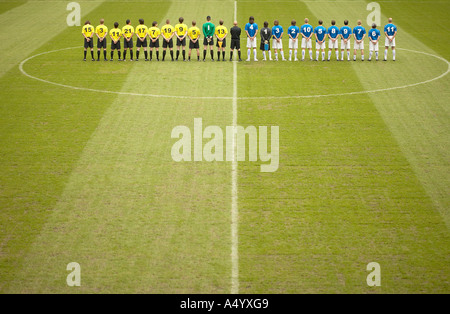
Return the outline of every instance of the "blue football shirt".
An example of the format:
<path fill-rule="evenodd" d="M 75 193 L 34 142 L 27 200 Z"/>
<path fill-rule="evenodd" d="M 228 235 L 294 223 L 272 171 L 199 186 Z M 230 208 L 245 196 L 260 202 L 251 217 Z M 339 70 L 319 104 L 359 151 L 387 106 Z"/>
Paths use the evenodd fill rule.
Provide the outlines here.
<path fill-rule="evenodd" d="M 353 35 L 354 33 L 357 40 L 362 40 L 363 37 L 366 33 L 365 29 L 363 28 L 365 27 L 360 26 L 356 26 L 353 31 Z"/>
<path fill-rule="evenodd" d="M 328 34 L 329 34 L 331 38 L 335 39 L 340 33 L 340 31 L 338 27 L 336 26 L 330 26 L 328 30 Z"/>
<path fill-rule="evenodd" d="M 257 29 L 258 31 L 258 25 L 256 23 L 250 24 L 252 23 L 247 23 L 245 27 L 245 31 L 247 31 L 250 37 L 254 37 L 256 33 Z"/>
<path fill-rule="evenodd" d="M 389 23 L 391 24 L 387 24 L 384 28 L 384 32 L 388 34 L 388 36 L 393 36 L 397 30 L 397 27 L 393 24 Z"/>
<path fill-rule="evenodd" d="M 283 27 L 279 25 L 272 27 L 272 31 L 273 37 L 279 39 L 281 36 L 283 32 Z"/>
<path fill-rule="evenodd" d="M 321 26 L 317 26 L 314 30 L 314 34 L 315 34 L 317 38 L 316 42 L 319 41 L 323 41 L 325 36 L 327 33 L 327 31 L 325 27 Z"/>
<path fill-rule="evenodd" d="M 288 28 L 288 32 L 291 37 L 295 39 L 298 35 L 300 32 L 300 30 L 298 26 L 292 26 L 292 25 Z"/>
<path fill-rule="evenodd" d="M 313 31 L 313 27 L 312 26 L 308 24 L 304 24 L 301 28 L 301 32 L 306 38 L 310 37 Z"/>
<path fill-rule="evenodd" d="M 352 33 L 352 29 L 348 26 L 344 26 L 340 29 L 340 33 L 344 39 L 348 39 Z"/>
<path fill-rule="evenodd" d="M 378 40 L 378 39 L 381 34 L 379 30 L 377 29 L 373 29 L 373 27 L 370 31 L 369 29 L 368 35 L 370 39 L 375 41 Z"/>

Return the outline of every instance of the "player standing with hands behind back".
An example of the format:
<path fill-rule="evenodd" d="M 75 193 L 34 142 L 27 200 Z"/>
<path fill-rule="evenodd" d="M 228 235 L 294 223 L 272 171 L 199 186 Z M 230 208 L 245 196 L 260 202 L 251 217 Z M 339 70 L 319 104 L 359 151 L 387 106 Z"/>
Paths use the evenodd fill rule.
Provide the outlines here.
<path fill-rule="evenodd" d="M 84 37 L 84 57 L 83 61 L 86 61 L 87 49 L 90 48 L 91 50 L 92 61 L 95 61 L 94 57 L 93 46 L 93 42 L 92 40 L 94 32 L 94 28 L 90 23 L 90 21 L 86 21 L 86 22 L 82 29 L 82 33 Z"/>
<path fill-rule="evenodd" d="M 97 45 L 97 50 L 98 48 L 97 55 L 97 61 L 100 61 L 100 55 L 101 49 L 103 49 L 104 61 L 107 61 L 107 50 L 106 52 L 107 46 L 107 42 L 106 37 L 108 33 L 108 29 L 104 24 L 104 19 L 100 19 L 100 26 L 99 24 L 96 28 L 96 34 L 98 38 Z"/>
<path fill-rule="evenodd" d="M 258 61 L 257 56 L 257 41 L 256 37 L 258 33 L 258 25 L 254 22 L 254 18 L 252 15 L 249 19 L 249 23 L 246 24 L 245 29 L 247 36 L 247 46 L 248 50 L 247 55 L 248 57 L 246 61 L 250 61 L 251 49 L 253 49 L 254 55 L 254 61 Z"/>
<path fill-rule="evenodd" d="M 217 45 L 218 49 L 217 53 L 218 59 L 216 60 L 220 61 L 220 55 L 222 51 L 223 62 L 224 61 L 226 61 L 225 58 L 226 38 L 228 34 L 228 32 L 227 28 L 223 25 L 225 21 L 221 20 L 219 22 L 220 25 L 216 27 L 215 34 L 215 35 L 217 39 Z"/>
<path fill-rule="evenodd" d="M 268 52 L 269 60 L 272 61 L 270 46 L 270 40 L 272 36 L 272 30 L 268 27 L 269 25 L 267 21 L 264 21 L 264 26 L 261 30 L 260 35 L 261 33 L 261 40 L 260 49 L 263 53 L 263 60 L 265 61 L 267 60 L 266 55 L 266 51 Z"/>
<path fill-rule="evenodd" d="M 211 17 L 207 15 L 207 22 L 202 26 L 203 30 L 204 40 L 203 44 L 204 46 L 203 61 L 205 61 L 207 52 L 207 47 L 209 46 L 210 53 L 211 57 L 211 61 L 214 61 L 214 47 L 213 49 L 214 42 L 213 37 L 215 33 L 215 26 L 211 21 Z"/>
<path fill-rule="evenodd" d="M 392 18 L 388 18 L 388 23 L 384 28 L 384 32 L 386 36 L 385 43 L 385 47 L 384 60 L 382 61 L 387 61 L 387 56 L 389 47 L 392 47 L 393 56 L 393 60 L 394 62 L 396 57 L 395 44 L 395 38 L 397 34 L 397 27 L 393 24 L 392 23 Z"/>
<path fill-rule="evenodd" d="M 132 38 L 134 34 L 134 28 L 135 27 L 131 26 L 131 21 L 128 19 L 126 22 L 127 25 L 123 26 L 122 33 L 124 37 L 124 53 L 123 60 L 121 61 L 126 61 L 127 49 L 130 51 L 130 61 L 133 61 L 133 42 Z"/>

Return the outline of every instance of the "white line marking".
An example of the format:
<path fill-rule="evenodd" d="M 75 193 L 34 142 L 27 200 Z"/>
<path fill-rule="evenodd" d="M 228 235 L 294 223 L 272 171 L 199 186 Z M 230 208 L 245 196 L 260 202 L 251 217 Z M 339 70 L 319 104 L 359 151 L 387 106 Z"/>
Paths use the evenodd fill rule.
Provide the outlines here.
<path fill-rule="evenodd" d="M 58 83 L 42 79 L 28 74 L 23 68 L 24 64 L 34 58 L 42 55 L 73 49 L 83 48 L 79 46 L 77 47 L 73 47 L 44 52 L 30 57 L 24 60 L 19 64 L 19 68 L 22 74 L 32 79 L 57 86 L 77 90 L 122 95 L 147 97 L 160 98 L 189 99 L 206 99 L 229 100 L 233 100 L 233 97 L 207 96 L 186 96 L 164 95 L 144 94 L 138 93 L 122 92 L 103 90 L 72 86 Z M 374 93 L 394 90 L 403 89 L 429 83 L 440 79 L 447 75 L 450 71 L 450 62 L 439 56 L 424 52 L 401 48 L 395 48 L 399 50 L 409 51 L 408 52 L 421 54 L 433 57 L 439 59 L 447 64 L 447 71 L 440 75 L 434 78 L 420 82 L 401 86 L 381 89 L 334 94 L 312 95 L 275 96 L 253 97 L 236 97 L 237 100 L 248 100 L 271 99 L 290 99 L 311 98 L 334 97 L 363 94 Z"/>
<path fill-rule="evenodd" d="M 238 165 L 236 155 L 236 140 L 233 134 L 233 143 L 232 176 L 231 211 L 231 263 L 232 267 L 231 278 L 231 294 L 237 294 L 239 291 L 239 265 L 238 242 L 238 223 L 239 218 L 238 203 L 238 191 L 237 180 L 238 173 L 237 169 Z M 232 102 L 233 118 L 233 127 L 237 128 L 237 62 L 233 61 L 233 98 Z M 234 3 L 234 20 L 237 20 L 237 0 Z"/>

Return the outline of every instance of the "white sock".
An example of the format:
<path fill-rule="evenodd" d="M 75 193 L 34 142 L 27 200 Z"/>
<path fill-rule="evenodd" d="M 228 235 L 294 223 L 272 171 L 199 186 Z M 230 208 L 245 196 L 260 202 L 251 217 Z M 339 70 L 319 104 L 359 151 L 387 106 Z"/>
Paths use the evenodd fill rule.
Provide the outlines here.
<path fill-rule="evenodd" d="M 378 60 L 379 55 L 378 51 L 375 52 L 376 58 Z"/>
<path fill-rule="evenodd" d="M 266 51 L 263 51 L 263 59 L 266 60 Z"/>
<path fill-rule="evenodd" d="M 396 56 L 396 50 L 393 50 L 393 60 L 395 60 Z"/>
<path fill-rule="evenodd" d="M 304 60 L 305 56 L 305 50 L 302 50 L 302 60 Z"/>
<path fill-rule="evenodd" d="M 268 52 L 269 58 L 270 60 L 272 58 L 270 49 Z"/>
<path fill-rule="evenodd" d="M 292 50 L 290 50 L 289 53 L 289 60 L 293 59 L 292 58 Z"/>
<path fill-rule="evenodd" d="M 347 57 L 349 61 L 350 59 L 350 51 L 347 51 Z"/>
<path fill-rule="evenodd" d="M 284 55 L 284 51 L 281 51 L 282 60 L 283 59 L 285 59 Z"/>
<path fill-rule="evenodd" d="M 344 50 L 342 50 L 341 54 L 341 58 L 343 61 L 344 57 Z"/>
<path fill-rule="evenodd" d="M 385 61 L 387 59 L 388 49 L 385 49 L 384 57 Z"/>
<path fill-rule="evenodd" d="M 250 59 L 251 51 L 252 50 L 248 49 L 248 54 L 247 52 L 248 58 L 249 59 Z"/>
<path fill-rule="evenodd" d="M 273 53 L 275 54 L 275 59 L 278 60 L 278 52 Z"/>
<path fill-rule="evenodd" d="M 353 59 L 354 60 L 356 60 L 356 54 L 354 54 Z"/>
<path fill-rule="evenodd" d="M 319 52 L 321 51 L 317 50 L 316 51 L 316 60 L 319 60 Z"/>
<path fill-rule="evenodd" d="M 332 59 L 331 58 L 331 51 L 329 51 L 328 54 L 328 60 Z"/>
<path fill-rule="evenodd" d="M 369 57 L 369 61 L 372 57 L 373 52 L 371 51 L 370 50 Z"/>
<path fill-rule="evenodd" d="M 298 52 L 299 51 L 295 50 L 295 59 L 297 59 Z"/>
<path fill-rule="evenodd" d="M 311 61 L 313 58 L 313 54 L 312 50 L 309 50 L 309 54 Z"/>
<path fill-rule="evenodd" d="M 361 60 L 364 60 L 364 56 L 365 57 L 363 53 L 361 56 Z"/>
<path fill-rule="evenodd" d="M 336 60 L 340 59 L 339 58 L 339 53 L 337 49 L 335 53 L 336 55 Z"/>
<path fill-rule="evenodd" d="M 254 59 L 257 59 L 257 50 L 255 47 L 253 50 L 254 55 Z"/>
<path fill-rule="evenodd" d="M 322 51 L 322 61 L 325 60 L 325 53 L 326 52 Z"/>

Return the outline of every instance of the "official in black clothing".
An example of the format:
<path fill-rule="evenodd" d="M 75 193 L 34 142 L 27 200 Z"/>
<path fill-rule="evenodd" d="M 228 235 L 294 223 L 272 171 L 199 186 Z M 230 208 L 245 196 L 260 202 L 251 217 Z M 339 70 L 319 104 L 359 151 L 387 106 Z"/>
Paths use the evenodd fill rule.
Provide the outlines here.
<path fill-rule="evenodd" d="M 230 61 L 233 61 L 233 53 L 235 49 L 238 51 L 239 61 L 242 61 L 241 56 L 240 46 L 240 42 L 241 28 L 238 27 L 237 24 L 238 25 L 237 21 L 234 21 L 234 25 L 230 30 L 231 37 L 230 52 Z"/>

